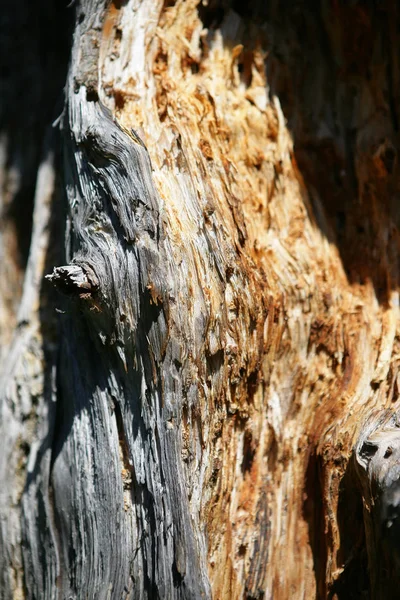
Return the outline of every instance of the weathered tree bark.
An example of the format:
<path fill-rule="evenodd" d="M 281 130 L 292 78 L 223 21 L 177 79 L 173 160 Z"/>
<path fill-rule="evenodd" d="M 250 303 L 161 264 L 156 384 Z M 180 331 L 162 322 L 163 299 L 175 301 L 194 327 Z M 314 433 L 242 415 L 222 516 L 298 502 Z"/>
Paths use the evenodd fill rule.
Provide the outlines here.
<path fill-rule="evenodd" d="M 399 586 L 398 496 L 400 437 L 397 420 L 400 353 L 399 320 L 399 167 L 397 155 L 400 87 L 397 3 L 353 2 L 287 3 L 257 1 L 244 5 L 235 1 L 82 0 L 53 14 L 46 2 L 37 4 L 53 34 L 74 21 L 72 40 L 63 35 L 49 46 L 50 66 L 33 53 L 36 99 L 25 110 L 37 120 L 34 155 L 18 140 L 25 122 L 6 120 L 14 103 L 19 117 L 25 99 L 10 92 L 3 97 L 2 128 L 11 141 L 3 146 L 2 176 L 0 331 L 2 350 L 1 399 L 0 598 L 158 598 L 271 599 L 336 598 L 397 598 Z M 30 190 L 37 170 L 29 258 L 26 263 L 16 224 L 31 224 L 9 179 L 27 176 Z M 63 63 L 70 52 L 63 108 L 57 110 L 56 97 L 63 84 Z M 32 34 L 33 46 L 44 32 L 40 14 Z M 7 50 L 16 36 L 0 36 Z M 26 67 L 12 81 L 24 81 Z"/>

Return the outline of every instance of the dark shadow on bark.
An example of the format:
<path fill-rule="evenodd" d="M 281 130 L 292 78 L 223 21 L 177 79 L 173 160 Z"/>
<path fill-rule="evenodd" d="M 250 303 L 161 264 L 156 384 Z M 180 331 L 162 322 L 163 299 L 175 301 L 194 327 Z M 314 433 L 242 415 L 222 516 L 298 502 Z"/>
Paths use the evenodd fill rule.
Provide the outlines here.
<path fill-rule="evenodd" d="M 266 78 L 271 99 L 278 98 L 294 142 L 292 161 L 306 194 L 305 206 L 312 222 L 337 249 L 350 285 L 372 284 L 378 301 L 387 306 L 391 294 L 399 286 L 400 211 L 399 118 L 400 80 L 398 73 L 400 10 L 395 1 L 380 3 L 370 0 L 323 2 L 317 5 L 301 0 L 292 3 L 256 1 L 252 3 L 212 0 L 205 5 L 199 4 L 199 15 L 209 32 L 220 28 L 227 47 L 243 44 L 238 66 L 242 84 L 251 85 L 252 52 L 259 48 L 265 55 Z M 338 514 L 341 545 L 337 562 L 345 567 L 331 590 L 326 589 L 327 540 L 323 495 L 323 466 L 320 457 L 312 450 L 308 462 L 303 513 L 308 525 L 313 556 L 318 598 L 368 598 L 370 593 L 361 495 L 355 484 L 354 474 L 349 465 L 341 483 Z M 227 21 L 234 24 L 235 37 L 224 36 Z"/>
<path fill-rule="evenodd" d="M 378 302 L 386 306 L 392 292 L 399 288 L 399 276 L 400 174 L 398 157 L 399 95 L 398 61 L 400 13 L 396 2 L 379 3 L 367 0 L 352 2 L 323 2 L 317 7 L 301 0 L 289 7 L 279 2 L 268 3 L 266 47 L 269 52 L 266 62 L 267 79 L 271 97 L 278 97 L 294 142 L 293 161 L 306 188 L 311 207 L 308 215 L 331 243 L 336 245 L 349 282 L 355 286 L 372 282 Z M 318 457 L 312 454 L 308 464 L 306 484 L 307 498 L 304 504 L 304 515 L 308 523 L 319 598 L 329 597 L 338 600 L 370 598 L 370 587 L 361 495 L 355 484 L 356 478 L 350 461 L 341 482 L 338 511 L 340 546 L 337 563 L 344 568 L 330 591 L 325 589 L 326 548 L 330 545 L 322 509 L 323 503 L 322 472 Z"/>
<path fill-rule="evenodd" d="M 338 509 L 338 523 L 340 539 L 340 547 L 338 553 L 338 565 L 342 566 L 343 570 L 329 592 L 329 598 L 333 600 L 367 600 L 370 596 L 370 583 L 368 575 L 368 560 L 365 539 L 365 531 L 363 521 L 363 510 L 361 494 L 355 485 L 357 478 L 352 461 L 349 461 L 347 468 L 340 485 Z"/>
<path fill-rule="evenodd" d="M 28 258 L 32 225 L 33 201 L 39 164 L 42 157 L 43 142 L 48 124 L 58 116 L 55 107 L 61 112 L 63 101 L 62 91 L 65 81 L 72 29 L 73 10 L 67 8 L 67 0 L 32 1 L 24 0 L 17 8 L 12 3 L 4 4 L 0 20 L 0 135 L 5 141 L 5 172 L 9 175 L 3 187 L 4 199 L 2 221 L 13 224 L 16 230 L 18 259 L 20 265 L 24 270 Z"/>
<path fill-rule="evenodd" d="M 368 563 L 364 531 L 362 498 L 356 483 L 357 479 L 350 460 L 340 485 L 338 509 L 338 524 L 340 540 L 340 546 L 337 557 L 338 568 L 343 569 L 331 588 L 326 587 L 327 549 L 330 544 L 330 533 L 326 529 L 326 516 L 323 509 L 323 460 L 314 452 L 310 452 L 306 474 L 305 497 L 303 508 L 303 515 L 308 524 L 310 543 L 313 555 L 314 568 L 317 590 L 317 600 L 328 598 L 332 600 L 356 600 L 363 599 L 367 600 L 370 596 L 370 584 L 368 574 Z"/>
<path fill-rule="evenodd" d="M 16 264 L 25 269 L 30 251 L 34 197 L 41 163 L 53 154 L 56 174 L 55 189 L 51 199 L 50 242 L 45 259 L 44 273 L 54 264 L 58 264 L 63 253 L 64 222 L 63 182 L 61 172 L 57 167 L 60 163 L 60 142 L 58 130 L 52 125 L 63 109 L 63 89 L 66 79 L 72 36 L 74 12 L 65 0 L 26 1 L 17 5 L 3 5 L 0 21 L 0 135 L 4 137 L 5 171 L 3 212 L 0 225 L 16 228 Z M 51 537 L 48 518 L 48 505 L 50 501 L 48 489 L 48 473 L 44 467 L 53 439 L 56 406 L 53 400 L 53 375 L 56 364 L 58 337 L 57 314 L 54 307 L 59 305 L 57 294 L 47 283 L 41 282 L 39 312 L 44 358 L 43 370 L 44 394 L 40 401 L 32 398 L 31 424 L 27 424 L 28 440 L 31 436 L 30 427 L 36 428 L 35 439 L 39 444 L 33 469 L 27 475 L 21 503 L 34 501 L 32 509 L 36 528 L 42 532 L 41 542 L 36 549 L 43 564 L 50 560 L 44 541 Z M 25 596 L 35 597 L 35 591 L 26 579 L 32 575 L 32 562 L 35 558 L 29 555 L 29 535 L 23 507 L 22 510 L 22 552 L 24 564 Z M 36 449 L 24 440 L 24 451 L 27 458 Z M 47 427 L 47 435 L 41 439 L 37 429 Z M 12 186 L 11 176 L 16 176 L 17 185 Z"/>
<path fill-rule="evenodd" d="M 270 32 L 267 41 L 269 53 L 266 65 L 271 96 L 276 95 L 279 99 L 294 141 L 294 159 L 305 184 L 312 207 L 313 219 L 329 240 L 337 246 L 350 284 L 362 284 L 372 281 L 378 301 L 386 305 L 391 291 L 397 289 L 400 210 L 400 197 L 398 149 L 398 101 L 400 92 L 397 71 L 399 12 L 396 2 L 377 3 L 369 0 L 354 2 L 321 3 L 318 9 L 303 1 L 295 2 L 290 9 L 281 3 L 270 3 L 267 18 Z"/>
<path fill-rule="evenodd" d="M 265 67 L 271 100 L 275 95 L 279 100 L 294 142 L 293 158 L 299 177 L 304 183 L 310 203 L 306 208 L 312 221 L 338 249 L 349 283 L 359 285 L 372 281 L 379 303 L 387 304 L 391 291 L 397 289 L 399 277 L 398 255 L 400 246 L 400 167 L 398 156 L 400 80 L 398 70 L 400 11 L 395 1 L 380 3 L 371 0 L 323 2 L 317 6 L 302 0 L 290 3 L 257 1 L 253 3 L 215 0 L 199 7 L 199 16 L 210 31 L 220 28 L 224 36 L 224 23 L 230 22 L 227 30 L 236 32 L 234 39 L 224 39 L 225 45 L 243 44 L 244 48 L 238 60 L 242 81 L 246 85 L 251 85 L 251 53 L 258 48 L 265 54 Z M 239 26 L 236 17 L 242 18 Z"/>
<path fill-rule="evenodd" d="M 305 497 L 303 505 L 303 514 L 305 519 L 308 524 L 310 545 L 312 550 L 316 585 L 316 596 L 317 600 L 321 600 L 326 598 L 326 570 L 327 552 L 325 534 L 324 536 L 325 527 L 323 509 L 322 487 L 321 480 L 321 460 L 313 450 L 309 455 L 305 483 Z"/>
<path fill-rule="evenodd" d="M 72 21 L 73 13 L 68 13 L 66 3 L 60 2 L 50 11 L 38 1 L 31 9 L 36 11 L 36 20 L 40 23 L 42 15 L 51 32 L 50 39 L 54 37 L 56 47 L 51 46 L 42 50 L 44 55 L 42 59 L 44 65 L 50 63 L 53 70 L 48 76 L 49 80 L 42 73 L 40 81 L 36 83 L 41 97 L 46 97 L 45 111 L 33 106 L 28 112 L 31 119 L 37 118 L 41 122 L 36 123 L 36 133 L 32 135 L 32 141 L 37 147 L 37 162 L 35 162 L 33 171 L 35 178 L 31 185 L 31 194 L 35 194 L 36 177 L 41 161 L 45 161 L 50 154 L 54 155 L 55 186 L 51 200 L 49 228 L 49 244 L 45 255 L 44 274 L 50 272 L 53 266 L 62 262 L 64 256 L 65 202 L 64 183 L 60 167 L 61 161 L 61 149 L 60 134 L 57 126 L 51 123 L 59 117 L 63 107 L 63 84 L 66 78 L 72 30 Z M 42 337 L 44 341 L 43 351 L 45 358 L 45 397 L 50 399 L 51 389 L 50 372 L 55 363 L 59 338 L 59 315 L 62 311 L 63 301 L 55 289 L 43 279 L 40 285 L 40 303 L 39 312 Z M 30 238 L 32 222 L 28 224 L 14 206 L 16 217 L 21 227 L 29 229 Z M 20 150 L 24 151 L 23 140 L 16 140 Z M 51 444 L 52 433 L 44 443 L 46 447 Z M 33 207 L 33 197 L 24 199 Z M 27 486 L 32 478 L 32 474 L 28 477 Z M 28 243 L 27 256 L 30 249 Z"/>
<path fill-rule="evenodd" d="M 399 47 L 399 11 L 396 2 L 379 3 L 371 1 L 322 3 L 319 9 L 301 0 L 288 7 L 278 2 L 268 3 L 266 46 L 269 52 L 266 62 L 267 78 L 271 97 L 278 97 L 294 142 L 293 160 L 307 191 L 311 207 L 309 215 L 314 223 L 338 250 L 349 282 L 356 285 L 372 282 L 378 302 L 388 304 L 391 292 L 398 289 L 400 202 L 398 147 L 399 107 L 399 78 L 396 70 Z M 326 548 L 329 542 L 324 536 L 325 524 L 322 512 L 322 466 L 318 467 L 318 457 L 311 455 L 308 466 L 306 483 L 307 499 L 304 505 L 304 515 L 308 523 L 317 584 L 318 596 L 341 600 L 371 597 L 361 495 L 355 484 L 355 476 L 350 462 L 341 483 L 338 512 L 340 543 L 338 564 L 344 567 L 331 590 L 325 590 Z"/>

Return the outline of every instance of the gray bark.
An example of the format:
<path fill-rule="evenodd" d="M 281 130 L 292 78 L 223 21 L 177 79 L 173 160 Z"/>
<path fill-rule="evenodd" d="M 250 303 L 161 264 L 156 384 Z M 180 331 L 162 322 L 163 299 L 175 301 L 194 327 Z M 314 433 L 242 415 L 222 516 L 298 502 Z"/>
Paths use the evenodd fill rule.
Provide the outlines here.
<path fill-rule="evenodd" d="M 36 93 L 24 97 L 20 89 L 4 93 L 0 125 L 6 133 L 0 165 L 2 200 L 0 215 L 0 339 L 2 358 L 0 381 L 0 598 L 213 599 L 397 598 L 399 550 L 397 539 L 399 439 L 396 411 L 400 387 L 399 253 L 398 73 L 398 10 L 395 4 L 323 2 L 318 9 L 307 3 L 255 3 L 142 0 L 82 0 L 55 16 L 48 2 L 34 4 L 43 10 L 26 43 L 39 48 L 43 28 L 53 31 L 50 66 L 35 51 L 21 70 L 21 82 L 28 71 Z M 54 37 L 67 14 L 73 15 L 73 39 L 60 49 Z M 29 253 L 12 225 L 23 206 L 28 214 Z M 26 134 L 28 115 L 38 115 L 38 132 L 31 138 Z M 65 79 L 64 100 L 55 115 L 52 110 Z M 15 173 L 28 183 L 22 203 Z M 68 74 L 57 68 L 70 53 Z M 14 103 L 17 118 L 6 120 Z"/>
<path fill-rule="evenodd" d="M 182 365 L 182 332 L 172 330 L 169 313 L 176 297 L 173 269 L 165 243 L 157 193 L 154 188 L 149 157 L 139 137 L 121 129 L 98 99 L 96 75 L 97 65 L 96 41 L 101 30 L 105 7 L 102 2 L 83 2 L 78 9 L 62 125 L 64 140 L 64 169 L 68 203 L 66 254 L 68 265 L 61 276 L 53 275 L 53 282 L 69 296 L 62 321 L 55 392 L 57 405 L 54 427 L 49 414 L 48 427 L 41 440 L 33 471 L 29 475 L 23 499 L 23 523 L 25 578 L 30 598 L 80 597 L 83 589 L 87 598 L 209 598 L 210 592 L 202 544 L 195 515 L 190 516 L 187 483 L 181 459 L 182 450 L 179 426 L 185 404 L 196 405 L 196 392 L 187 397 L 182 385 L 187 375 Z"/>
<path fill-rule="evenodd" d="M 399 481 L 400 471 L 400 424 L 398 420 L 398 414 L 391 411 L 373 415 L 364 426 L 355 450 L 355 464 L 360 483 L 362 493 L 364 518 L 366 533 L 369 564 L 374 567 L 371 571 L 371 596 L 379 600 L 396 597 L 400 580 L 398 572 L 400 561 L 399 529 L 400 503 Z"/>

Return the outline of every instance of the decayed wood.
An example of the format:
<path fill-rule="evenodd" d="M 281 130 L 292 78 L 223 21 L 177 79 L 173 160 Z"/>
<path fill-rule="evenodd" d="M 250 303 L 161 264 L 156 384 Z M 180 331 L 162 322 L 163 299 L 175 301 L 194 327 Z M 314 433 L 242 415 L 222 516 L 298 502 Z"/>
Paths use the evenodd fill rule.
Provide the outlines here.
<path fill-rule="evenodd" d="M 395 594 L 397 547 L 392 535 L 397 508 L 397 428 L 391 416 L 399 393 L 398 207 L 397 104 L 399 93 L 395 2 L 382 10 L 373 5 L 326 4 L 319 11 L 302 2 L 299 9 L 259 1 L 249 5 L 148 0 L 108 3 L 97 0 L 82 0 L 75 5 L 76 17 L 61 132 L 62 161 L 46 153 L 37 184 L 33 237 L 17 328 L 2 379 L 1 431 L 7 450 L 1 457 L 1 592 L 6 598 L 25 593 L 30 598 L 116 598 L 383 598 Z M 51 196 L 65 205 L 65 256 L 46 256 L 52 247 Z M 65 198 L 57 192 L 57 173 L 62 173 Z M 55 345 L 54 308 L 58 308 L 59 330 Z"/>

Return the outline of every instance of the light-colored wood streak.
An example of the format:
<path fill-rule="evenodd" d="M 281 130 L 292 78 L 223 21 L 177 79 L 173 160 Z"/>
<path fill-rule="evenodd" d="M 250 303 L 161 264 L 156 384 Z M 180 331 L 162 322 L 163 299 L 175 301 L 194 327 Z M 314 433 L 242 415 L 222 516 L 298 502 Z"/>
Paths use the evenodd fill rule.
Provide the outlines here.
<path fill-rule="evenodd" d="M 51 464 L 36 463 L 37 480 L 29 480 L 23 502 L 26 578 L 34 594 L 49 599 L 56 583 L 60 597 L 74 597 L 84 589 L 90 598 L 137 598 L 292 599 L 361 597 L 368 589 L 374 598 L 399 588 L 371 562 L 371 523 L 362 514 L 368 503 L 368 464 L 358 459 L 370 414 L 396 410 L 399 391 L 399 316 L 398 271 L 399 234 L 397 136 L 394 103 L 397 79 L 389 73 L 397 60 L 377 61 L 385 28 L 380 20 L 378 42 L 372 35 L 373 9 L 343 8 L 333 1 L 317 14 L 304 5 L 301 14 L 278 3 L 200 3 L 196 0 L 130 0 L 105 6 L 98 0 L 79 2 L 62 123 L 66 198 L 66 264 L 55 273 L 76 273 L 87 287 L 69 286 L 60 327 L 56 385 L 57 413 L 52 423 Z M 47 567 L 39 553 L 40 527 L 28 503 L 45 498 Z M 351 458 L 358 439 L 357 462 Z M 382 99 L 381 86 L 391 100 Z"/>

